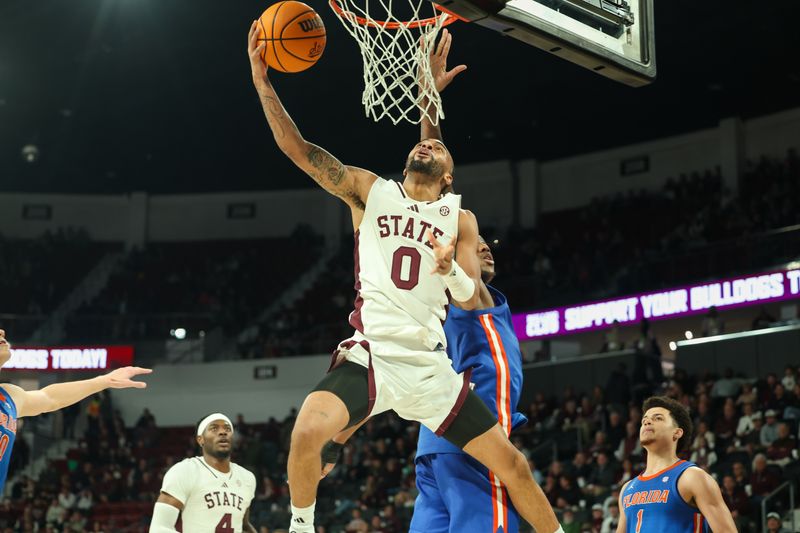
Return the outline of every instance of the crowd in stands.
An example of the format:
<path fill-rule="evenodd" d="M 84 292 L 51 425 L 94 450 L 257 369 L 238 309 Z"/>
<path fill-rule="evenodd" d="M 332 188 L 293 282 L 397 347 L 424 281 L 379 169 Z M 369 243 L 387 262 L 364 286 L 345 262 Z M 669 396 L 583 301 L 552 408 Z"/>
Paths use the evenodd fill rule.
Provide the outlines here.
<path fill-rule="evenodd" d="M 36 326 L 47 313 L 51 312 L 88 273 L 106 252 L 119 247 L 92 242 L 85 231 L 62 229 L 55 232 L 45 232 L 41 237 L 29 240 L 4 238 L 0 233 L 0 315 L 7 315 L 3 323 L 10 329 L 12 314 L 21 317 L 14 322 L 17 339 L 27 338 Z"/>
<path fill-rule="evenodd" d="M 672 378 L 645 390 L 635 387 L 631 376 L 616 371 L 606 386 L 578 392 L 567 386 L 558 398 L 535 393 L 530 404 L 519 406 L 530 422 L 512 435 L 512 441 L 529 459 L 530 467 L 568 533 L 605 533 L 615 531 L 619 515 L 617 500 L 621 486 L 644 469 L 645 453 L 638 442 L 642 398 L 653 392 L 661 392 L 690 407 L 696 432 L 683 457 L 695 461 L 714 476 L 741 532 L 757 531 L 762 518 L 760 502 L 786 480 L 796 483 L 800 480 L 797 439 L 800 416 L 800 368 L 787 367 L 782 376 L 771 374 L 755 380 L 727 373 L 722 376 L 690 376 L 679 369 Z M 126 427 L 106 394 L 85 403 L 89 425 L 78 447 L 43 471 L 37 480 L 23 477 L 7 489 L 0 510 L 0 531 L 84 532 L 144 532 L 165 471 L 178 460 L 198 454 L 192 427 L 159 428 L 153 415 L 146 409 L 133 427 Z M 382 415 L 367 423 L 346 446 L 340 463 L 321 484 L 317 504 L 317 533 L 399 533 L 407 531 L 416 495 L 414 461 L 418 425 L 404 421 L 393 415 Z M 296 412 L 292 411 L 284 420 L 253 424 L 237 416 L 233 460 L 254 472 L 259 483 L 249 517 L 260 533 L 280 532 L 289 521 L 289 495 L 285 477 L 288 446 Z M 766 511 L 782 517 L 788 510 L 788 500 L 781 495 L 770 500 Z"/>
<path fill-rule="evenodd" d="M 124 340 L 165 339 L 176 325 L 195 333 L 221 327 L 226 336 L 235 335 L 259 314 L 271 300 L 314 263 L 322 248 L 322 239 L 305 226 L 299 226 L 290 237 L 284 238 L 232 241 L 208 241 L 192 243 L 151 243 L 146 248 L 130 252 L 112 275 L 105 289 L 67 321 L 67 335 L 70 340 L 102 339 L 111 341 Z"/>

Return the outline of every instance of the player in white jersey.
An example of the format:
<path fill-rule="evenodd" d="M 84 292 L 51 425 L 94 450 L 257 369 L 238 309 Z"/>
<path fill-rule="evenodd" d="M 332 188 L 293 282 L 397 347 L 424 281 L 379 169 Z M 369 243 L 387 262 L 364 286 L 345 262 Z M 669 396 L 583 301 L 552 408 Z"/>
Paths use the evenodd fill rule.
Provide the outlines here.
<path fill-rule="evenodd" d="M 183 531 L 187 533 L 222 533 L 257 532 L 249 520 L 249 509 L 255 493 L 256 485 L 255 475 L 230 460 L 234 429 L 229 417 L 220 413 L 214 413 L 201 420 L 197 427 L 197 441 L 203 452 L 201 456 L 186 459 L 172 466 L 165 474 L 160 495 L 155 505 L 150 528 L 151 533 L 177 532 L 176 525 L 180 514 Z"/>
<path fill-rule="evenodd" d="M 478 246 L 478 227 L 474 214 L 460 209 L 460 197 L 442 193 L 453 181 L 453 159 L 442 141 L 426 138 L 414 146 L 408 156 L 402 184 L 385 180 L 366 170 L 344 165 L 324 149 L 306 141 L 286 112 L 268 78 L 261 56 L 265 44 L 257 42 L 257 22 L 253 22 L 247 42 L 253 80 L 277 146 L 318 184 L 350 206 L 355 235 L 356 303 L 349 322 L 357 331 L 337 347 L 329 373 L 303 403 L 293 428 L 288 463 L 288 474 L 292 513 L 290 533 L 313 533 L 316 493 L 322 467 L 320 452 L 329 439 L 366 418 L 391 409 L 403 418 L 419 421 L 481 462 L 503 481 L 518 511 L 541 533 L 561 531 L 550 505 L 531 475 L 526 459 L 510 442 L 493 415 L 469 387 L 468 376 L 456 375 L 445 352 L 446 340 L 442 326 L 450 297 L 464 309 L 474 309 L 479 302 L 480 264 L 474 251 Z M 449 38 L 440 42 L 437 52 L 446 57 Z"/>

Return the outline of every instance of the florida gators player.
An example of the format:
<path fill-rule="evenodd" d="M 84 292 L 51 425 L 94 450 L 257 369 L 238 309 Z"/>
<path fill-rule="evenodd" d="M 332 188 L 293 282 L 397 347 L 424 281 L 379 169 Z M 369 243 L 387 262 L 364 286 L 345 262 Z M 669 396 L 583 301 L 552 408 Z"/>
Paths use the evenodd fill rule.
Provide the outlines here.
<path fill-rule="evenodd" d="M 415 506 L 409 533 L 499 532 L 517 533 L 519 529 L 519 516 L 501 482 L 494 474 L 461 450 L 421 426 L 416 459 L 416 482 L 419 493 Z M 500 425 L 506 434 L 527 421 L 521 413 L 515 412 L 522 385 L 521 351 L 512 324 L 511 313 L 504 295 L 489 285 L 495 274 L 494 261 L 489 247 L 481 237 L 478 252 L 481 262 L 480 306 L 473 310 L 465 310 L 455 305 L 451 306 L 444 328 L 448 339 L 448 353 L 457 372 L 469 372 L 473 389 L 497 417 Z"/>
<path fill-rule="evenodd" d="M 136 367 L 123 367 L 115 370 L 107 374 L 90 379 L 49 385 L 40 390 L 28 391 L 9 383 L 0 383 L 0 493 L 2 493 L 6 479 L 12 450 L 16 434 L 18 418 L 32 416 L 61 409 L 108 388 L 145 388 L 147 383 L 131 380 L 138 375 L 149 374 L 152 370 Z M 11 344 L 7 341 L 5 331 L 0 328 L 0 368 L 11 359 Z"/>
<path fill-rule="evenodd" d="M 645 471 L 637 477 L 627 482 L 620 493 L 619 504 L 621 512 L 617 533 L 707 533 L 709 529 L 716 533 L 736 533 L 736 528 L 730 512 L 723 500 L 720 489 L 714 479 L 695 464 L 678 458 L 677 452 L 688 447 L 692 437 L 692 424 L 688 409 L 673 399 L 658 396 L 649 398 L 644 402 L 640 438 L 643 448 L 647 450 L 647 462 Z"/>

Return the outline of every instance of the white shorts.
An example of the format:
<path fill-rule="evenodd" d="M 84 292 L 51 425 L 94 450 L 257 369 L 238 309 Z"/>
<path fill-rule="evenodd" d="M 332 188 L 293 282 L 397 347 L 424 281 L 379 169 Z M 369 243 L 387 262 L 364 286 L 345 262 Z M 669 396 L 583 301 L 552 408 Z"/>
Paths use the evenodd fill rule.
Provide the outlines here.
<path fill-rule="evenodd" d="M 334 365 L 345 360 L 358 364 L 368 369 L 369 381 L 369 403 L 368 416 L 373 416 L 393 409 L 401 418 L 419 422 L 440 436 L 447 430 L 459 412 L 469 390 L 469 373 L 457 374 L 444 349 L 434 351 L 426 350 L 416 350 L 390 342 L 370 340 L 358 332 L 352 337 L 340 343 L 335 355 Z"/>

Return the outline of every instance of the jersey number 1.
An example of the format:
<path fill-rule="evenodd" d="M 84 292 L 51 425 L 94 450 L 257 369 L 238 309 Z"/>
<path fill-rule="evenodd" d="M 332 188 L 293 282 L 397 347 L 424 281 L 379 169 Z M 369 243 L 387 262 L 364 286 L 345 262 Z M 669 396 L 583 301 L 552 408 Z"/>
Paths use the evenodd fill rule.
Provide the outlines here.
<path fill-rule="evenodd" d="M 635 531 L 636 533 L 640 533 L 642 525 L 643 519 L 643 509 L 639 509 L 637 513 L 637 522 Z"/>
<path fill-rule="evenodd" d="M 391 278 L 396 287 L 403 290 L 411 290 L 418 285 L 421 260 L 421 254 L 416 248 L 401 246 L 393 253 L 392 259 Z M 403 277 L 403 268 L 406 258 L 408 258 L 408 269 L 407 276 Z"/>
<path fill-rule="evenodd" d="M 215 533 L 233 533 L 234 529 L 232 525 L 232 513 L 227 513 L 223 515 L 220 521 L 217 525 L 215 529 Z"/>

